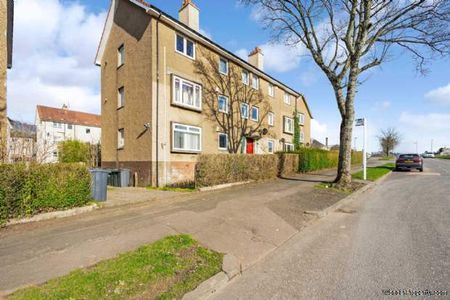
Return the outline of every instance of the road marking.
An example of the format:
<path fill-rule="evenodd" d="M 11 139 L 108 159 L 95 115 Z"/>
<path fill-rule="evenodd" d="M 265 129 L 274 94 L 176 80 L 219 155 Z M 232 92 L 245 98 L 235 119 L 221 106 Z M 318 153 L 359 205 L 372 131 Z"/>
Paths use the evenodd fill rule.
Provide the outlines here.
<path fill-rule="evenodd" d="M 423 172 L 425 173 L 419 172 L 421 173 L 417 172 L 408 172 L 410 173 L 405 173 L 405 175 L 412 176 L 441 176 L 441 174 L 440 173 L 430 172 Z"/>

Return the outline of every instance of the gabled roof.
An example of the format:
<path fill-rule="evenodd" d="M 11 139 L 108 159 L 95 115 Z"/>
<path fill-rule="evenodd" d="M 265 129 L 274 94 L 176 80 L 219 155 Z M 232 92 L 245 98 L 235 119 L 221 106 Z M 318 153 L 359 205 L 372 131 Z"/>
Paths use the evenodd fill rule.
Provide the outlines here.
<path fill-rule="evenodd" d="M 38 105 L 37 107 L 37 111 L 40 121 L 46 121 L 55 122 L 69 124 L 89 126 L 96 127 L 101 127 L 101 117 L 98 115 L 82 112 L 74 111 L 63 108 L 62 109 Z"/>
<path fill-rule="evenodd" d="M 126 0 L 145 10 L 149 14 L 172 24 L 179 31 L 193 39 L 209 46 L 213 48 L 225 57 L 242 66 L 251 71 L 255 74 L 266 79 L 268 81 L 281 86 L 298 97 L 301 97 L 304 102 L 309 114 L 312 119 L 313 117 L 311 111 L 305 98 L 301 93 L 290 87 L 261 70 L 251 64 L 230 51 L 224 48 L 207 37 L 196 31 L 153 5 L 150 4 L 143 0 Z M 122 0 L 111 0 L 111 4 L 105 24 L 101 39 L 99 44 L 95 62 L 96 65 L 100 66 L 106 46 L 113 24 L 116 6 L 116 2 Z"/>
<path fill-rule="evenodd" d="M 7 66 L 9 69 L 12 68 L 12 62 L 13 42 L 13 27 L 14 21 L 13 23 L 14 17 L 14 1 L 12 0 L 7 0 L 7 32 L 6 30 L 7 38 Z"/>

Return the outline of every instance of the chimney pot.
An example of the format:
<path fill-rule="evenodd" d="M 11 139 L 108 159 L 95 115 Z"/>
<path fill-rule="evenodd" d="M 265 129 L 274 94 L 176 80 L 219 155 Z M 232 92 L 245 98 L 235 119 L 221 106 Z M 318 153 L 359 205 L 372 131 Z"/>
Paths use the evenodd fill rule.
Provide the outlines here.
<path fill-rule="evenodd" d="M 264 70 L 264 55 L 262 49 L 256 46 L 254 50 L 250 52 L 248 60 L 248 62 L 254 66 L 262 71 Z"/>
<path fill-rule="evenodd" d="M 179 12 L 179 21 L 183 23 L 192 29 L 196 31 L 200 31 L 199 12 L 199 8 L 191 1 L 193 0 L 184 0 L 181 8 Z"/>

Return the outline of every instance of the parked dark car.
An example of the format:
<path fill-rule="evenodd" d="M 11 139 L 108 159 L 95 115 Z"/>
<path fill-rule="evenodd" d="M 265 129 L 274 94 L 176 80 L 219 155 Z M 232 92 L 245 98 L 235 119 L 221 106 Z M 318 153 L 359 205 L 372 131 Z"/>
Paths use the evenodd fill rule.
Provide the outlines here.
<path fill-rule="evenodd" d="M 420 155 L 416 154 L 403 154 L 399 155 L 396 161 L 396 171 L 406 169 L 410 170 L 415 169 L 420 170 L 418 171 L 423 172 L 423 159 Z"/>

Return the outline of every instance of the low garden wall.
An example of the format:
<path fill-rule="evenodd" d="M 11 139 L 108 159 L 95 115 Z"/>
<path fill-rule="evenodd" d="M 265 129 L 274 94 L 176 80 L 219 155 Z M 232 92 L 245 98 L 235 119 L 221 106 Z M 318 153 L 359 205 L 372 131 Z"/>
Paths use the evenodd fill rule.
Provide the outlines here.
<path fill-rule="evenodd" d="M 0 225 L 5 223 L 11 219 L 34 215 L 34 214 L 83 206 L 91 201 L 90 190 L 91 179 L 90 174 L 85 165 L 81 164 L 53 164 L 43 165 L 33 164 L 29 165 L 21 164 L 5 164 L 0 166 Z"/>

